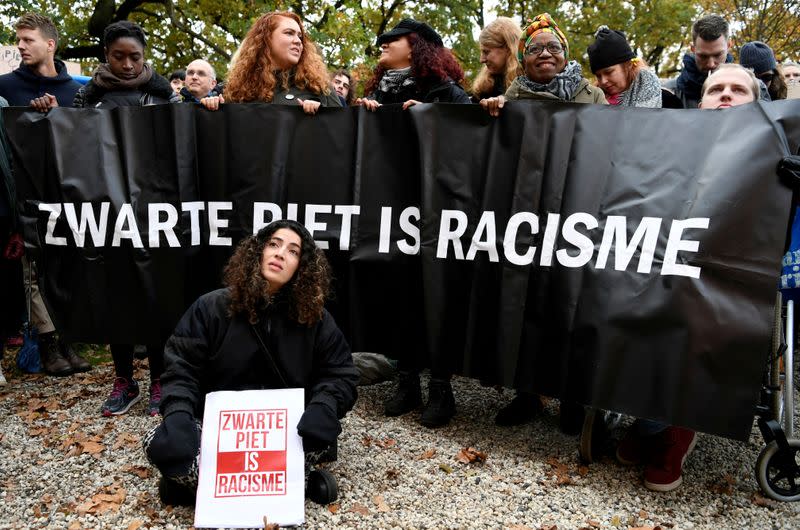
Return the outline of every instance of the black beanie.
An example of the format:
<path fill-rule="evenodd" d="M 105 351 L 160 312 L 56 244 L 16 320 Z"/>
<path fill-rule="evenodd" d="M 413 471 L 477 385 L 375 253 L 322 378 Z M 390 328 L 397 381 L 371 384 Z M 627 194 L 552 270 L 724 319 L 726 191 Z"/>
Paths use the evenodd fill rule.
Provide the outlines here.
<path fill-rule="evenodd" d="M 624 33 L 616 30 L 611 30 L 606 26 L 600 26 L 595 34 L 595 42 L 589 45 L 587 51 L 589 58 L 591 70 L 593 73 L 605 68 L 628 61 L 636 57 L 627 41 Z"/>

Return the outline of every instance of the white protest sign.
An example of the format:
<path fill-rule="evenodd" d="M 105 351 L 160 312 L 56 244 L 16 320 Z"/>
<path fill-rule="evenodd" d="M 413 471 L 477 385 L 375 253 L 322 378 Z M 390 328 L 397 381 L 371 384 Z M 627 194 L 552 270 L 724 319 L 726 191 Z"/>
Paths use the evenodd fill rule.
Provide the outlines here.
<path fill-rule="evenodd" d="M 297 425 L 304 410 L 304 389 L 281 389 L 274 390 L 225 391 L 209 393 L 206 397 L 202 436 L 198 486 L 194 526 L 204 528 L 213 527 L 244 528 L 263 527 L 265 515 L 269 522 L 284 525 L 299 525 L 304 523 L 304 457 L 301 438 L 297 433 Z"/>

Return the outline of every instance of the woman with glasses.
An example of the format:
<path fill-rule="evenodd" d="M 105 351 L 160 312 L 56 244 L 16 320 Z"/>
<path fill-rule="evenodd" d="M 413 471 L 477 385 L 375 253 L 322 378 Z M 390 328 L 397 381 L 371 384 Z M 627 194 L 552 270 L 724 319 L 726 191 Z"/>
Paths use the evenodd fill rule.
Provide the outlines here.
<path fill-rule="evenodd" d="M 771 100 L 786 99 L 787 93 L 787 86 L 783 77 L 779 72 L 773 51 L 769 46 L 762 42 L 756 41 L 744 44 L 740 51 L 740 64 L 746 68 L 751 69 L 759 80 L 763 82 L 766 86 Z"/>
<path fill-rule="evenodd" d="M 544 13 L 535 17 L 529 26 L 525 28 L 519 42 L 518 57 L 525 73 L 515 79 L 504 95 L 484 99 L 479 103 L 492 115 L 496 117 L 506 100 L 534 99 L 580 103 L 590 103 L 607 104 L 602 90 L 592 85 L 583 76 L 580 64 L 573 60 L 569 60 L 569 48 L 567 38 L 549 14 Z"/>

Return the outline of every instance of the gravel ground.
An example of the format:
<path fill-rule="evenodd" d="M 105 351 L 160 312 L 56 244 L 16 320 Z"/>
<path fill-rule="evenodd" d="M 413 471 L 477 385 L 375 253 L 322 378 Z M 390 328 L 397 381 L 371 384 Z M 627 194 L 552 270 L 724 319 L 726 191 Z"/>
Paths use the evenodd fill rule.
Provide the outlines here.
<path fill-rule="evenodd" d="M 466 528 L 559 529 L 652 527 L 673 528 L 800 528 L 800 504 L 767 502 L 761 495 L 753 475 L 754 464 L 763 444 L 756 428 L 747 444 L 702 434 L 684 469 L 684 485 L 668 494 L 650 493 L 641 485 L 640 470 L 621 467 L 608 457 L 586 468 L 578 462 L 576 440 L 557 431 L 556 401 L 548 402 L 544 414 L 528 425 L 500 429 L 493 424 L 494 414 L 512 395 L 481 387 L 476 381 L 456 377 L 454 387 L 459 412 L 450 425 L 434 431 L 419 426 L 417 413 L 391 419 L 381 416 L 381 403 L 392 388 L 388 383 L 360 389 L 358 404 L 345 420 L 340 440 L 339 461 L 329 466 L 339 479 L 340 499 L 328 507 L 306 503 L 306 526 L 316 528 Z M 107 364 L 96 367 L 93 372 L 61 379 L 14 374 L 9 354 L 3 366 L 10 383 L 0 389 L 0 529 L 24 528 L 113 529 L 188 528 L 192 523 L 192 510 L 161 506 L 157 496 L 157 480 L 139 448 L 139 437 L 160 420 L 144 416 L 145 399 L 124 416 L 106 420 L 97 412 L 110 387 L 112 368 Z M 455 459 L 461 449 L 469 447 L 486 454 L 486 461 L 464 464 Z M 137 378 L 146 381 L 146 368 L 140 366 Z"/>

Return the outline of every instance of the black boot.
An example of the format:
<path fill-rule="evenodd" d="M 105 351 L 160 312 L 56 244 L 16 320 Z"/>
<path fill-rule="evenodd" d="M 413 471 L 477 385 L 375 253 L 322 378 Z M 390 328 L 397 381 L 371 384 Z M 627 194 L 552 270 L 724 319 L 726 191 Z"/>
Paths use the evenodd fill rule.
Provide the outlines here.
<path fill-rule="evenodd" d="M 325 505 L 335 501 L 338 497 L 338 486 L 335 477 L 328 471 L 324 469 L 315 469 L 310 472 L 307 478 L 306 491 L 307 498 L 316 503 Z"/>
<path fill-rule="evenodd" d="M 415 372 L 399 371 L 397 377 L 397 388 L 393 396 L 386 401 L 384 405 L 384 414 L 391 417 L 401 415 L 411 411 L 419 407 L 422 403 L 419 373 Z"/>
<path fill-rule="evenodd" d="M 173 480 L 168 479 L 162 476 L 159 481 L 158 488 L 159 496 L 162 504 L 176 506 L 194 506 L 196 501 L 196 492 L 190 488 Z"/>
<path fill-rule="evenodd" d="M 421 423 L 427 427 L 436 427 L 446 425 L 455 414 L 455 402 L 450 381 L 443 379 L 437 379 L 432 377 L 429 382 L 428 393 L 428 402 L 421 416 Z"/>
<path fill-rule="evenodd" d="M 495 423 L 500 426 L 511 426 L 520 425 L 529 421 L 542 411 L 542 404 L 538 395 L 531 393 L 522 391 L 518 391 L 516 395 L 511 402 L 500 410 L 495 417 Z"/>
<path fill-rule="evenodd" d="M 67 360 L 62 354 L 59 347 L 59 342 L 54 331 L 39 335 L 39 352 L 43 370 L 49 375 L 58 377 L 67 376 L 73 373 L 73 368 Z"/>
<path fill-rule="evenodd" d="M 91 364 L 85 359 L 77 353 L 71 345 L 66 343 L 59 339 L 59 349 L 62 355 L 68 362 L 75 373 L 86 372 L 92 369 Z"/>

